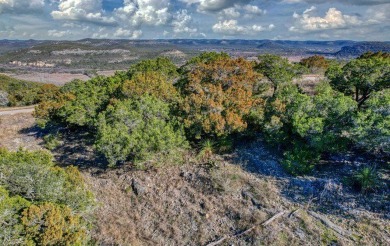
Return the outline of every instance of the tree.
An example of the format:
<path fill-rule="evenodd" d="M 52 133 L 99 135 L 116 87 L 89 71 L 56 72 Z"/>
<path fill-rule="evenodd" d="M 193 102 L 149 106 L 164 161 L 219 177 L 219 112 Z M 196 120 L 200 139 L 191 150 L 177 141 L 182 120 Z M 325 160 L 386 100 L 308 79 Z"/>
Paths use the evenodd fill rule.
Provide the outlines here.
<path fill-rule="evenodd" d="M 183 76 L 181 84 L 181 93 L 184 98 L 181 107 L 184 124 L 187 129 L 190 136 L 200 140 L 203 136 L 214 137 L 223 137 L 235 132 L 243 131 L 248 126 L 243 117 L 250 112 L 251 108 L 261 101 L 261 100 L 254 97 L 256 84 L 260 81 L 261 75 L 254 71 L 251 63 L 241 58 L 237 59 L 232 59 L 224 55 L 211 54 L 211 58 L 203 54 L 200 58 L 194 58 L 197 62 L 191 66 Z"/>
<path fill-rule="evenodd" d="M 111 166 L 115 165 L 119 162 L 128 160 L 132 158 L 140 160 L 144 160 L 145 158 L 157 153 L 167 153 L 186 146 L 186 141 L 184 136 L 180 129 L 175 125 L 172 115 L 170 113 L 169 105 L 151 96 L 146 95 L 137 99 L 120 101 L 114 101 L 107 108 L 107 110 L 99 115 L 97 126 L 98 127 L 96 144 L 97 150 L 105 156 Z"/>
<path fill-rule="evenodd" d="M 130 80 L 126 80 L 123 85 L 123 89 L 121 91 L 126 98 L 138 98 L 142 96 L 147 95 L 155 97 L 165 102 L 171 102 L 171 103 L 179 101 L 179 95 L 172 83 L 168 81 L 166 77 L 162 76 L 160 72 L 152 71 L 147 72 L 134 74 Z"/>
<path fill-rule="evenodd" d="M 313 73 L 317 73 L 321 71 L 325 71 L 329 66 L 329 62 L 322 56 L 316 55 L 302 59 L 300 62 L 301 65 L 309 69 Z"/>
<path fill-rule="evenodd" d="M 390 88 L 382 91 L 372 93 L 371 97 L 367 100 L 365 108 L 357 113 L 354 119 L 352 131 L 352 139 L 358 146 L 373 152 L 376 153 L 381 153 L 386 155 L 390 155 Z"/>
<path fill-rule="evenodd" d="M 332 86 L 335 89 L 342 92 L 347 95 L 353 96 L 358 105 L 359 109 L 370 97 L 373 92 L 382 90 L 390 87 L 390 57 L 385 55 L 365 54 L 360 57 L 360 58 L 349 61 L 343 68 L 335 66 L 330 67 L 326 74 L 329 79 Z"/>
<path fill-rule="evenodd" d="M 132 80 L 133 76 L 138 76 L 143 75 L 145 81 L 150 80 L 150 78 L 146 78 L 150 75 L 154 74 L 154 75 L 158 74 L 160 76 L 165 77 L 163 78 L 171 83 L 173 83 L 178 77 L 177 67 L 172 62 L 172 61 L 167 58 L 161 57 L 157 57 L 159 58 L 153 59 L 145 60 L 138 63 L 130 67 L 130 68 L 127 73 L 128 78 Z"/>
<path fill-rule="evenodd" d="M 257 71 L 263 74 L 272 85 L 273 89 L 273 96 L 277 89 L 283 84 L 291 82 L 295 78 L 299 76 L 303 72 L 302 68 L 295 64 L 290 63 L 287 58 L 283 58 L 279 56 L 275 55 L 262 55 L 258 57 L 260 62 L 254 67 Z"/>

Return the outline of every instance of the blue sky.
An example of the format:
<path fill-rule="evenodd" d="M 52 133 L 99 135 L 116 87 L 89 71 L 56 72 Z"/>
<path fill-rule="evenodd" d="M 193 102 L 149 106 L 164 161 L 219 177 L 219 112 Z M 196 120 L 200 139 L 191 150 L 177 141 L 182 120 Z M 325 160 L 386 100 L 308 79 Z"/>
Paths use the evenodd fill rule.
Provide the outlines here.
<path fill-rule="evenodd" d="M 390 41 L 390 0 L 251 0 L 73 0 L 0 0 L 0 39 L 40 39 L 71 40 L 87 38 L 146 39 L 165 38 L 169 39 L 176 38 L 247 39 L 279 39 L 302 40 L 367 40 Z"/>

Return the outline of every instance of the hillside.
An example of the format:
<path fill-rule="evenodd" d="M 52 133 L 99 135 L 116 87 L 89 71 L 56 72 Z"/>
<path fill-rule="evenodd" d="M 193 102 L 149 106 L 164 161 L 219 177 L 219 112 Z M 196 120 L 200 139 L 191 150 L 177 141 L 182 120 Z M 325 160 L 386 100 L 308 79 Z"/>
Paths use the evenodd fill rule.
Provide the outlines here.
<path fill-rule="evenodd" d="M 102 205 L 95 210 L 96 224 L 92 231 L 93 238 L 101 245 L 157 245 L 165 244 L 176 245 L 204 245 L 224 239 L 222 243 L 245 245 L 265 244 L 270 245 L 300 245 L 304 244 L 327 245 L 331 244 L 352 245 L 368 245 L 385 244 L 390 238 L 388 233 L 390 226 L 387 212 L 390 207 L 389 202 L 381 203 L 380 196 L 374 194 L 367 197 L 348 188 L 343 182 L 342 177 L 351 170 L 334 165 L 330 170 L 306 177 L 293 177 L 284 172 L 280 167 L 278 156 L 264 146 L 262 142 L 254 142 L 250 144 L 244 144 L 233 153 L 228 155 L 217 155 L 205 163 L 189 152 L 185 164 L 179 166 L 174 164 L 163 167 L 139 170 L 130 165 L 110 170 L 80 166 L 86 183 L 95 194 L 97 203 Z M 1 146 L 16 151 L 20 146 L 32 150 L 38 150 L 44 148 L 44 143 L 31 115 L 23 114 L 12 116 L 0 116 L 0 132 Z M 69 142 L 64 142 L 54 153 L 58 162 L 66 166 L 86 159 L 89 155 L 79 153 L 83 147 L 73 140 Z"/>
<path fill-rule="evenodd" d="M 132 64 L 144 59 L 148 59 L 159 56 L 169 56 L 176 64 L 183 65 L 187 59 L 205 51 L 222 51 L 235 56 L 253 57 L 261 53 L 268 53 L 286 56 L 306 56 L 319 54 L 342 59 L 357 56 L 366 50 L 379 51 L 387 51 L 388 43 L 382 42 L 327 41 L 249 40 L 213 40 L 199 39 L 143 40 L 136 40 L 85 39 L 77 41 L 14 41 L 6 40 L 0 41 L 0 59 L 1 69 L 6 72 L 15 70 L 22 71 L 45 71 L 58 72 L 62 71 L 83 73 L 84 71 L 97 70 L 119 70 L 126 69 Z M 173 50 L 177 54 L 170 54 Z"/>

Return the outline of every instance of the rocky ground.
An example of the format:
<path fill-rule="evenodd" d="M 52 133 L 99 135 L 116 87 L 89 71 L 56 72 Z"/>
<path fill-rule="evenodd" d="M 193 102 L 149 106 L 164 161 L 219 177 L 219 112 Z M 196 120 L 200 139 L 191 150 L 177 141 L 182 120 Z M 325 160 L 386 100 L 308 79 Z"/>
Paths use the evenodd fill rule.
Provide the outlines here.
<path fill-rule="evenodd" d="M 96 165 L 99 159 L 93 157 L 93 150 L 88 142 L 77 141 L 77 137 L 64 136 L 64 141 L 53 151 L 58 161 L 63 165 L 76 164 L 81 167 L 86 181 L 94 192 L 99 205 L 95 213 L 96 220 L 93 237 L 100 245 L 349 245 L 390 245 L 389 196 L 388 172 L 381 170 L 382 189 L 366 197 L 350 188 L 345 182 L 345 178 L 355 170 L 366 164 L 367 159 L 350 155 L 338 157 L 334 164 L 328 163 L 309 176 L 303 177 L 293 177 L 285 173 L 279 163 L 278 152 L 268 148 L 260 141 L 238 146 L 234 153 L 202 160 L 193 153 L 187 153 L 181 166 L 166 161 L 162 167 L 137 169 L 129 163 L 119 168 L 106 170 Z M 41 149 L 44 145 L 31 114 L 0 116 L 0 146 L 15 150 L 20 147 L 31 149 Z"/>

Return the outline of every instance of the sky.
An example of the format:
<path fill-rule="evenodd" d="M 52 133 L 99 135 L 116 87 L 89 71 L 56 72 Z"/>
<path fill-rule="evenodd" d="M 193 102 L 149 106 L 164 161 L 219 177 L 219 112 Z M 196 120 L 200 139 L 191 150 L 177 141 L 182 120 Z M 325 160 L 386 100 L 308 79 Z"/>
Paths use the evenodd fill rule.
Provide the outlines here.
<path fill-rule="evenodd" d="M 59 0 L 0 0 L 0 39 L 76 40 L 86 38 L 109 39 L 179 39 L 183 38 L 200 39 L 268 39 L 291 40 L 349 40 L 390 41 L 390 0 L 236 0 Z"/>

